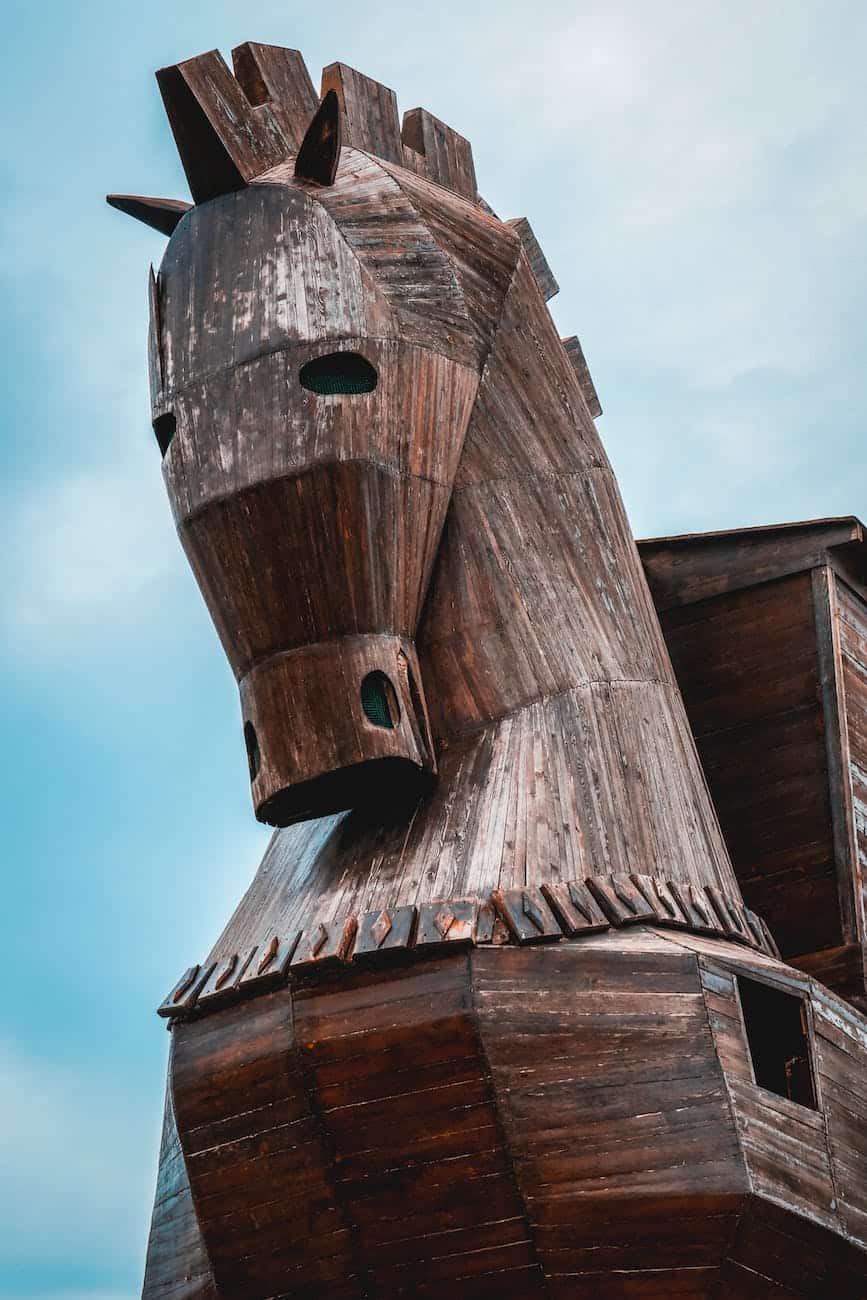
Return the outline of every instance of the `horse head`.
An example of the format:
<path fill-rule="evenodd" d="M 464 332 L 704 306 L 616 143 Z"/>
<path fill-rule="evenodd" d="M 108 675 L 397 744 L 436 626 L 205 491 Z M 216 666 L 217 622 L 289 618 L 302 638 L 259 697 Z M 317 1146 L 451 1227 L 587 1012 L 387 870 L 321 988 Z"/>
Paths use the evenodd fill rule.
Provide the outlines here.
<path fill-rule="evenodd" d="M 398 117 L 394 93 L 342 64 L 326 67 L 318 96 L 297 51 L 247 44 L 234 52 L 234 76 L 216 51 L 164 70 L 157 76 L 195 204 L 114 197 L 113 203 L 171 233 L 159 274 L 151 277 L 151 374 L 154 427 L 180 536 L 238 681 L 256 815 L 280 828 L 345 809 L 411 810 L 439 784 L 438 800 L 476 828 L 497 817 L 495 783 L 460 777 L 464 740 L 536 707 L 532 728 L 563 751 L 529 754 L 516 726 L 499 761 L 522 776 L 527 822 L 547 823 L 552 841 L 533 870 L 548 871 L 555 851 L 592 869 L 626 870 L 638 843 L 645 866 L 668 873 L 699 855 L 709 878 L 734 886 L 620 497 L 594 424 L 595 396 L 575 340 L 561 341 L 545 303 L 556 286 L 526 220 L 501 221 L 478 196 L 470 143 L 423 108 Z M 498 849 L 515 881 L 531 878 L 506 831 Z M 419 841 L 416 880 L 432 847 Z M 494 885 L 504 871 L 497 859 L 486 871 Z M 490 839 L 481 834 L 477 850 L 491 857 Z M 389 852 L 404 853 L 402 830 Z M 672 782 L 656 778 L 675 763 Z"/>

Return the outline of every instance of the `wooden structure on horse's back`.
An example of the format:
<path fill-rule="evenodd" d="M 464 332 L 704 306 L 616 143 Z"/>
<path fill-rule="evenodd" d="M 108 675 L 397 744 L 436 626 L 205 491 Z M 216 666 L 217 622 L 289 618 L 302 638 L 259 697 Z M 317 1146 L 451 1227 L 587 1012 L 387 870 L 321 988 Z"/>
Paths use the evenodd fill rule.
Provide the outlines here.
<path fill-rule="evenodd" d="M 144 1289 L 145 1300 L 392 1300 L 660 1297 L 863 1297 L 867 1291 L 867 1023 L 852 1004 L 821 986 L 791 934 L 825 895 L 803 890 L 785 918 L 787 949 L 803 969 L 784 965 L 765 919 L 742 900 L 751 864 L 730 860 L 641 564 L 594 421 L 599 403 L 577 338 L 560 340 L 544 302 L 557 287 L 527 221 L 501 221 L 478 195 L 470 144 L 423 108 L 399 118 L 393 92 L 340 63 L 325 69 L 319 98 L 298 52 L 250 43 L 234 51 L 234 75 L 215 51 L 157 74 L 195 203 L 112 195 L 113 204 L 172 236 L 159 273 L 150 279 L 153 421 L 177 529 L 239 683 L 254 810 L 277 829 L 254 881 L 207 957 L 183 973 L 160 1008 L 173 1030 L 164 1138 Z"/>

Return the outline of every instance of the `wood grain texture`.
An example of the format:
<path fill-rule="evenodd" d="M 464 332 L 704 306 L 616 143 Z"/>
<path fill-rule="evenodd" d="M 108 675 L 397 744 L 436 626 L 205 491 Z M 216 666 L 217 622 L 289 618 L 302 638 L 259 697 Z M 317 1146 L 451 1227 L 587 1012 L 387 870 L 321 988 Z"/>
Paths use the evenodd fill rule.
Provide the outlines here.
<path fill-rule="evenodd" d="M 855 1298 L 867 1282 L 863 1124 L 858 1125 L 867 1059 L 867 1022 L 845 1004 L 771 957 L 681 932 L 679 938 L 639 927 L 554 945 L 490 947 L 298 985 L 176 1028 L 171 1080 L 190 1188 L 220 1294 L 243 1300 L 272 1296 L 397 1298 L 508 1295 L 516 1299 L 738 1295 L 746 1277 L 755 1297 L 822 1296 L 822 1283 Z M 823 1110 L 807 1110 L 754 1086 L 734 985 L 739 973 L 795 991 L 810 1004 Z"/>
<path fill-rule="evenodd" d="M 544 300 L 548 301 L 559 292 L 559 286 L 552 273 L 541 247 L 529 222 L 525 217 L 509 219 L 506 224 L 510 226 L 518 236 L 528 260 L 535 279 Z"/>
<path fill-rule="evenodd" d="M 850 937 L 864 948 L 867 925 L 865 918 L 865 897 L 867 893 L 867 604 L 862 596 L 837 577 L 833 581 L 834 609 L 841 670 L 839 679 L 844 715 L 840 757 L 844 780 L 847 776 L 851 793 L 852 877 L 851 894 L 854 932 Z"/>
<path fill-rule="evenodd" d="M 343 63 L 333 63 L 322 70 L 321 93 L 323 98 L 332 89 L 337 95 L 343 117 L 346 142 L 360 150 L 396 164 L 402 164 L 401 135 L 396 96 L 392 90 Z"/>
<path fill-rule="evenodd" d="M 852 978 L 862 949 L 860 821 L 864 645 L 862 529 L 851 519 L 646 544 L 644 556 L 677 675 L 593 415 L 598 402 L 577 348 L 564 345 L 544 303 L 555 282 L 527 221 L 504 223 L 478 198 L 470 144 L 423 109 L 408 115 L 401 133 L 393 92 L 341 63 L 322 76 L 339 105 L 344 148 L 297 163 L 318 100 L 298 52 L 248 43 L 234 51 L 234 77 L 216 51 L 160 72 L 159 81 L 196 204 L 178 223 L 149 289 L 152 413 L 174 520 L 239 685 L 255 812 L 280 826 L 250 887 L 210 953 L 178 979 L 158 1010 L 173 1026 L 170 1095 L 145 1294 L 231 1300 L 555 1300 L 865 1295 L 867 1231 L 867 1026 L 857 1012 L 781 960 L 763 917 L 744 904 L 693 737 L 694 729 L 749 902 L 764 900 L 783 944 L 819 972 Z M 757 1087 L 755 1024 L 747 1041 L 737 993 L 745 977 L 795 998 L 797 1050 L 779 1065 L 785 1079 L 813 1053 L 816 1110 Z"/>
<path fill-rule="evenodd" d="M 218 1300 L 218 1292 L 214 1283 L 212 1269 L 193 1204 L 186 1164 L 178 1135 L 171 1089 L 166 1097 L 156 1190 L 148 1243 L 142 1300 Z"/>
<path fill-rule="evenodd" d="M 580 341 L 577 336 L 573 335 L 562 340 L 564 348 L 574 368 L 589 411 L 595 419 L 602 415 L 602 408 Z"/>
<path fill-rule="evenodd" d="M 416 108 L 404 114 L 401 133 L 403 148 L 401 161 L 407 166 L 407 150 L 424 159 L 423 173 L 429 179 L 451 190 L 472 202 L 477 201 L 477 185 L 471 143 L 426 109 Z M 410 170 L 418 171 L 417 167 L 410 164 Z"/>
<path fill-rule="evenodd" d="M 256 42 L 246 42 L 233 49 L 232 56 L 234 74 L 250 104 L 254 106 L 267 105 L 280 127 L 287 146 L 294 151 L 300 148 L 309 123 L 319 106 L 319 100 L 300 51 Z"/>
<path fill-rule="evenodd" d="M 848 997 L 864 1003 L 864 767 L 863 720 L 867 714 L 867 604 L 859 577 L 867 572 L 861 526 L 856 519 L 841 519 L 770 529 L 639 544 L 660 611 L 665 636 L 733 862 L 747 902 L 766 919 L 786 956 Z M 729 591 L 717 590 L 725 575 Z"/>
<path fill-rule="evenodd" d="M 863 553 L 864 529 L 857 517 L 849 516 L 759 527 L 641 540 L 639 546 L 656 607 L 663 611 L 675 605 L 688 604 L 720 594 L 811 569 L 819 565 L 843 563 L 850 546 Z"/>
<path fill-rule="evenodd" d="M 191 205 L 185 201 L 134 195 L 110 194 L 105 197 L 109 205 L 122 212 L 167 235 L 171 235 Z"/>

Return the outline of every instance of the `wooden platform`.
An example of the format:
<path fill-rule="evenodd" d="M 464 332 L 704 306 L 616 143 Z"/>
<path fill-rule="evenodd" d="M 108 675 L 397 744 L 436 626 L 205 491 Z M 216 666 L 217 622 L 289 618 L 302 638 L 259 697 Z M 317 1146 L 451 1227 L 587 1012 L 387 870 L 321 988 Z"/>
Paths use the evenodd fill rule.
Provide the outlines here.
<path fill-rule="evenodd" d="M 844 1003 L 769 957 L 717 940 L 639 927 L 551 945 L 485 948 L 295 986 L 175 1027 L 171 1074 L 177 1129 L 187 1168 L 170 1156 L 171 1212 L 191 1195 L 219 1294 L 234 1297 L 359 1297 L 613 1297 L 862 1297 L 867 1289 L 867 1126 L 867 1022 Z M 745 975 L 807 998 L 821 1110 L 796 1105 L 755 1085 L 738 1005 L 736 976 Z M 159 1234 L 159 1204 L 144 1296 L 152 1300 L 200 1258 L 201 1245 L 184 1239 L 171 1259 Z M 180 1294 L 205 1296 L 213 1282 L 201 1278 Z"/>

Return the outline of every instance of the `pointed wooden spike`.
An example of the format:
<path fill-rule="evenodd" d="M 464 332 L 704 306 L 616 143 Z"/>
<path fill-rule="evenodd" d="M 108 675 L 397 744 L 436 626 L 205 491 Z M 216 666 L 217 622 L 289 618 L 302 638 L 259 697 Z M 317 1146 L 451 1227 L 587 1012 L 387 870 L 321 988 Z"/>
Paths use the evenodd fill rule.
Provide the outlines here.
<path fill-rule="evenodd" d="M 342 132 L 341 125 L 341 116 L 337 94 L 329 89 L 311 121 L 296 159 L 295 177 L 328 186 L 333 185 L 340 157 Z"/>
<path fill-rule="evenodd" d="M 513 218 L 505 223 L 513 229 L 520 239 L 543 298 L 548 301 L 559 292 L 559 287 L 527 218 Z"/>
<path fill-rule="evenodd" d="M 149 317 L 148 348 L 149 375 L 152 393 L 155 395 L 161 393 L 164 382 L 164 362 L 162 346 L 162 330 L 158 281 L 152 263 L 149 270 L 148 285 Z"/>
<path fill-rule="evenodd" d="M 471 145 L 466 139 L 425 109 L 417 107 L 403 115 L 402 140 L 404 146 L 425 158 L 427 174 L 431 180 L 451 190 L 472 202 L 477 201 L 477 185 Z"/>
<path fill-rule="evenodd" d="M 133 195 L 117 194 L 108 194 L 106 198 L 107 203 L 114 208 L 136 219 L 166 235 L 170 236 L 186 212 L 193 206 L 181 200 Z"/>
<path fill-rule="evenodd" d="M 335 63 L 323 69 L 321 91 L 323 99 L 329 90 L 334 90 L 338 98 L 343 117 L 343 132 L 344 144 L 357 148 L 389 162 L 402 165 L 402 147 L 396 97 L 393 91 L 342 63 Z"/>
<path fill-rule="evenodd" d="M 319 99 L 302 56 L 298 50 L 252 42 L 246 42 L 231 51 L 235 76 L 251 104 L 257 106 L 268 103 L 281 126 L 288 142 L 296 149 L 300 147 L 309 123 L 319 104 Z"/>
<path fill-rule="evenodd" d="M 263 950 L 257 966 L 257 974 L 263 974 L 273 962 L 279 950 L 279 938 L 275 934 Z"/>
<path fill-rule="evenodd" d="M 252 104 L 218 51 L 214 50 L 177 65 L 161 69 L 156 75 L 169 120 L 194 200 L 198 203 L 241 188 L 248 182 L 285 159 L 294 149 L 270 103 Z"/>
<path fill-rule="evenodd" d="M 564 348 L 574 369 L 586 403 L 592 417 L 597 419 L 602 413 L 601 405 L 578 337 L 573 335 L 562 339 Z"/>

